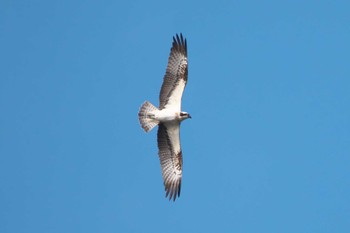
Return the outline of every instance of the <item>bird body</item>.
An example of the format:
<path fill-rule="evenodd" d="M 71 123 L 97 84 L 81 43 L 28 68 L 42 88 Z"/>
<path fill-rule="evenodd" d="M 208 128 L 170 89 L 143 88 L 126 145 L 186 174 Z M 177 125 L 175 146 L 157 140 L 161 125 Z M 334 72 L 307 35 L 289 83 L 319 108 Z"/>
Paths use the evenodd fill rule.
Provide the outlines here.
<path fill-rule="evenodd" d="M 175 201 L 176 197 L 180 196 L 182 176 L 182 167 L 183 163 L 181 146 L 180 141 L 180 125 L 182 121 L 192 117 L 186 112 L 181 111 L 181 101 L 183 92 L 187 82 L 188 71 L 187 50 L 187 43 L 181 34 L 173 38 L 173 43 L 169 57 L 166 72 L 161 89 L 159 98 L 160 102 L 159 109 L 146 100 L 141 107 L 138 114 L 141 127 L 147 132 L 148 132 L 158 125 L 157 141 L 159 150 L 158 154 L 160 159 L 164 184 L 167 198 L 169 195 L 169 200 L 173 199 Z"/>

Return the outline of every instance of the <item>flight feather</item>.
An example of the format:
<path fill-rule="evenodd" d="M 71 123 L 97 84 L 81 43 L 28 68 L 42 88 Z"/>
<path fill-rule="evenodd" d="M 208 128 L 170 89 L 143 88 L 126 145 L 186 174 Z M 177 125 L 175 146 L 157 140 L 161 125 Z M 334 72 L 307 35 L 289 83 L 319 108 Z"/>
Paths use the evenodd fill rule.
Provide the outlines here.
<path fill-rule="evenodd" d="M 166 193 L 166 197 L 175 201 L 176 197 L 180 196 L 182 173 L 182 152 L 180 144 L 180 124 L 166 123 L 159 124 L 157 138 L 159 151 L 159 155 L 161 166 L 163 179 Z"/>
<path fill-rule="evenodd" d="M 166 71 L 160 93 L 160 104 L 159 109 L 161 110 L 165 108 L 173 108 L 179 111 L 181 110 L 181 101 L 183 92 L 185 87 L 187 83 L 188 75 L 187 47 L 187 41 L 183 38 L 182 34 L 173 37 L 173 42 L 169 57 Z"/>

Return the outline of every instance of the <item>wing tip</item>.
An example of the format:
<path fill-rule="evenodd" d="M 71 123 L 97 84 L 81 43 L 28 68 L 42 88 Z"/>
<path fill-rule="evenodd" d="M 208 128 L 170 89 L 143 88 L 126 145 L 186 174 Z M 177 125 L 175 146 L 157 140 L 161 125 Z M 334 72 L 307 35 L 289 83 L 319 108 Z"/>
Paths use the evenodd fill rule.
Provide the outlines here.
<path fill-rule="evenodd" d="M 173 48 L 182 52 L 187 56 L 187 42 L 186 38 L 184 38 L 182 33 L 176 33 L 174 37 L 173 35 Z"/>
<path fill-rule="evenodd" d="M 171 182 L 172 183 L 164 183 L 165 187 L 166 194 L 165 197 L 170 199 L 168 200 L 171 201 L 171 199 L 174 203 L 177 197 L 178 198 L 180 197 L 181 189 L 181 177 L 179 180 Z"/>

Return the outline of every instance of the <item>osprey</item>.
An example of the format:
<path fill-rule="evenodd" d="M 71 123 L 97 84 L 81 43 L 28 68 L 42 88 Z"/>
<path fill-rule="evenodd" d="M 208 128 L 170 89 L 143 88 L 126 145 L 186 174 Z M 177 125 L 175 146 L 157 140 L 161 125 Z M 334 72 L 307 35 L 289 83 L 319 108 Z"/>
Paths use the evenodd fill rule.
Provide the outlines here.
<path fill-rule="evenodd" d="M 141 126 L 146 132 L 148 132 L 158 125 L 157 141 L 159 152 L 158 151 L 166 194 L 169 199 L 175 201 L 176 197 L 180 196 L 182 173 L 182 152 L 180 142 L 180 125 L 182 121 L 191 117 L 189 113 L 181 111 L 181 101 L 183 92 L 187 82 L 188 74 L 187 45 L 186 39 L 183 38 L 182 34 L 176 34 L 176 37 L 173 37 L 173 41 L 164 78 L 159 97 L 159 108 L 157 108 L 148 101 L 144 102 L 139 111 L 138 115 Z"/>

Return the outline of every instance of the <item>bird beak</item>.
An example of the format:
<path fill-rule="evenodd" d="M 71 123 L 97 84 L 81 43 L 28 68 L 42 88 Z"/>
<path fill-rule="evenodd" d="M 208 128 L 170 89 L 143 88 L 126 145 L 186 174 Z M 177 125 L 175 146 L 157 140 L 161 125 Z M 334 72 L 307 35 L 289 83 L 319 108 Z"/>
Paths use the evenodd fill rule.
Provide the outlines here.
<path fill-rule="evenodd" d="M 191 115 L 188 115 L 188 118 L 192 118 Z"/>

